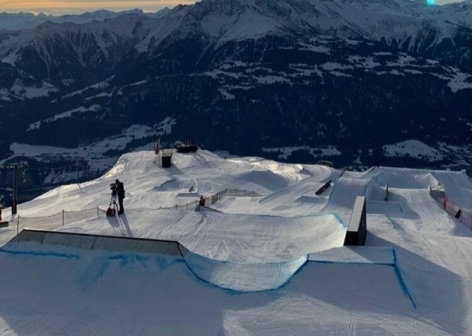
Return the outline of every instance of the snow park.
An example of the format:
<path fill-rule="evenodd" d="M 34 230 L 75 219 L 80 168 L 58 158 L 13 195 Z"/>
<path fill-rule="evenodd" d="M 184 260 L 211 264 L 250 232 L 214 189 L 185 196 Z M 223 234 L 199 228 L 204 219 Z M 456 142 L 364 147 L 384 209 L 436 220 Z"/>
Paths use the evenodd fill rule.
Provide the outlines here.
<path fill-rule="evenodd" d="M 0 228 L 0 335 L 470 335 L 472 328 L 471 238 L 472 182 L 465 172 L 395 168 L 376 166 L 364 172 L 345 171 L 324 165 L 281 163 L 258 157 L 222 157 L 205 149 L 183 154 L 169 150 L 163 155 L 148 150 L 123 154 L 112 169 L 99 178 L 88 182 L 61 186 L 18 206 L 18 213 L 12 216 L 10 207 L 3 210 L 4 227 Z M 116 207 L 111 190 L 117 179 L 124 184 L 124 214 L 107 216 L 107 207 Z"/>

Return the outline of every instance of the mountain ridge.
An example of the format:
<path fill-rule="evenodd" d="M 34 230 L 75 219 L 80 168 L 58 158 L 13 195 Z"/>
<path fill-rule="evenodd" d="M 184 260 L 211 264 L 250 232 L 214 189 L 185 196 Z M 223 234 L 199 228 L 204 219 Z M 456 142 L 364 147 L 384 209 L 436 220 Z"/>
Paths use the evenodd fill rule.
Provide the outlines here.
<path fill-rule="evenodd" d="M 472 18 L 459 11 L 463 7 L 470 11 L 470 3 L 443 6 L 431 9 L 414 1 L 401 9 L 398 1 L 376 2 L 293 0 L 264 1 L 260 0 L 204 0 L 193 5 L 178 6 L 156 16 L 138 13 L 126 13 L 114 18 L 82 24 L 48 22 L 30 30 L 3 32 L 0 37 L 0 109 L 5 117 L 0 126 L 0 151 L 5 162 L 18 157 L 15 153 L 16 144 L 67 148 L 64 153 L 27 157 L 51 168 L 57 160 L 66 165 L 82 159 L 89 172 L 104 168 L 90 159 L 92 155 L 107 162 L 123 152 L 151 145 L 157 136 L 164 136 L 163 142 L 170 145 L 191 139 L 212 149 L 243 155 L 265 155 L 286 160 L 307 162 L 327 157 L 342 166 L 369 165 L 378 160 L 400 165 L 466 167 L 470 162 L 470 130 L 472 110 L 472 51 Z M 388 156 L 400 152 L 405 141 L 418 141 L 430 148 L 424 155 Z M 36 183 L 41 183 L 41 176 L 35 176 Z M 116 147 L 112 145 L 116 139 L 121 139 Z M 440 154 L 427 156 L 428 151 Z"/>

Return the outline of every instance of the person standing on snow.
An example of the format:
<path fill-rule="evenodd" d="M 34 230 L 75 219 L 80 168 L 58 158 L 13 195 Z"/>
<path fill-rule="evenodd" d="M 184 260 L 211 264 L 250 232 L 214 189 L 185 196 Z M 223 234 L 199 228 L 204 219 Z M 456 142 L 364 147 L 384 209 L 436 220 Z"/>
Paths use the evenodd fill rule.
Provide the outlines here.
<path fill-rule="evenodd" d="M 118 196 L 119 208 L 118 214 L 123 214 L 124 212 L 123 200 L 125 197 L 125 195 L 124 184 L 117 179 L 116 178 L 117 196 Z"/>

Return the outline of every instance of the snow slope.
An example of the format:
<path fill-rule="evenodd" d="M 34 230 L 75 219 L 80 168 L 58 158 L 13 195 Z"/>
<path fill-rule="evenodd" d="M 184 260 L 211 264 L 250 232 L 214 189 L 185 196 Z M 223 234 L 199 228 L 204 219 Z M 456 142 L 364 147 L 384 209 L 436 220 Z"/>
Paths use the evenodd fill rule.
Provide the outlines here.
<path fill-rule="evenodd" d="M 115 218 L 92 215 L 89 219 L 55 228 L 67 232 L 173 240 L 181 243 L 184 254 L 180 257 L 128 252 L 91 251 L 33 243 L 6 243 L 0 249 L 0 262 L 3 271 L 0 280 L 0 327 L 3 335 L 131 335 L 276 335 L 377 334 L 468 335 L 472 330 L 472 285 L 468 280 L 472 274 L 470 263 L 472 233 L 458 220 L 446 214 L 428 194 L 428 187 L 443 184 L 448 194 L 465 200 L 472 187 L 472 181 L 463 172 L 433 171 L 379 167 L 362 173 L 344 172 L 323 166 L 284 164 L 253 157 L 225 159 L 201 149 L 195 154 L 174 154 L 172 168 L 162 170 L 153 152 L 135 152 L 122 156 L 113 169 L 99 179 L 78 185 L 62 186 L 18 207 L 20 218 L 58 213 L 62 209 L 69 210 L 108 206 L 110 184 L 117 178 L 126 184 L 125 215 Z M 366 247 L 342 247 L 346 228 L 343 224 L 349 215 L 354 196 L 366 195 L 368 232 Z M 208 196 L 226 188 L 254 191 L 254 196 L 226 196 L 211 206 L 221 212 L 196 210 L 195 206 L 167 208 L 196 201 L 201 195 Z M 14 217 L 9 228 L 0 229 L 0 241 L 7 242 L 16 232 Z M 314 195 L 317 188 L 331 178 L 333 186 L 319 196 Z M 389 201 L 383 200 L 383 184 L 390 184 Z M 11 219 L 10 210 L 4 209 L 4 218 Z"/>

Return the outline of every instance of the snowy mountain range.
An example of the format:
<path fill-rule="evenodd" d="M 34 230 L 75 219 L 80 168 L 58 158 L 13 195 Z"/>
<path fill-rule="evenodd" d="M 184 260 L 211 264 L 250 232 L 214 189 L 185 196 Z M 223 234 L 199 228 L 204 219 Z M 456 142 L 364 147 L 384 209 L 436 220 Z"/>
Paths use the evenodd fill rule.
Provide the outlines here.
<path fill-rule="evenodd" d="M 72 14 L 59 16 L 47 15 L 43 13 L 35 14 L 25 12 L 17 13 L 5 13 L 7 12 L 0 13 L 0 30 L 21 30 L 35 27 L 46 22 L 63 23 L 69 22 L 71 23 L 82 24 L 89 23 L 93 21 L 103 21 L 108 19 L 112 19 L 124 14 L 134 13 L 151 17 L 157 17 L 167 12 L 169 9 L 166 8 L 155 13 L 144 13 L 142 10 L 138 9 L 116 12 L 105 10 L 99 10 L 76 15 Z"/>
<path fill-rule="evenodd" d="M 387 1 L 261 0 L 204 0 L 189 6 L 180 6 L 153 14 L 136 11 L 118 14 L 99 12 L 77 17 L 49 20 L 34 27 L 0 32 L 0 110 L 3 116 L 0 126 L 0 151 L 4 162 L 21 159 L 50 170 L 59 165 L 74 171 L 78 163 L 89 172 L 103 169 L 103 162 L 113 162 L 120 153 L 152 144 L 156 136 L 163 136 L 163 142 L 169 144 L 190 139 L 211 149 L 238 154 L 263 155 L 285 160 L 309 162 L 327 158 L 341 165 L 371 165 L 377 161 L 398 165 L 465 167 L 470 164 L 472 119 L 472 1 L 440 6 L 426 6 L 423 2 L 394 0 Z M 38 175 L 32 179 L 41 185 L 45 178 Z M 64 170 L 57 174 L 70 177 Z"/>

